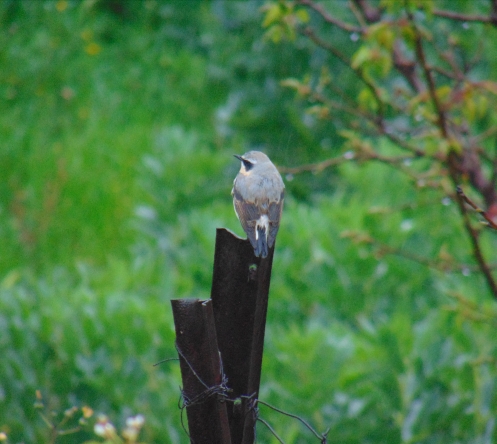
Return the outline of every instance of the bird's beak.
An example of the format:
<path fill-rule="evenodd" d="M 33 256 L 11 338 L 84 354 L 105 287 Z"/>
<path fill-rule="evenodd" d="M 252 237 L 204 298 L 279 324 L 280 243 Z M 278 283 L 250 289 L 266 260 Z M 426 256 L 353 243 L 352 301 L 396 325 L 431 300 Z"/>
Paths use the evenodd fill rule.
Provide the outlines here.
<path fill-rule="evenodd" d="M 240 155 L 235 154 L 234 157 L 241 161 L 243 161 L 243 157 Z"/>

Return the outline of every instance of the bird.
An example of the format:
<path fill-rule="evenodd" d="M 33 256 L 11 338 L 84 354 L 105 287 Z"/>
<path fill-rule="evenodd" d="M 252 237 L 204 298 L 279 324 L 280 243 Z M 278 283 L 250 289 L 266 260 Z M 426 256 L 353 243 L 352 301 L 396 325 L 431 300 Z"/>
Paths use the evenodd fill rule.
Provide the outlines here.
<path fill-rule="evenodd" d="M 241 168 L 233 183 L 232 195 L 235 212 L 253 248 L 256 257 L 267 257 L 269 248 L 273 247 L 280 223 L 284 200 L 285 186 L 279 172 L 267 155 L 259 151 L 250 151 L 242 155 L 233 155 L 241 161 Z"/>

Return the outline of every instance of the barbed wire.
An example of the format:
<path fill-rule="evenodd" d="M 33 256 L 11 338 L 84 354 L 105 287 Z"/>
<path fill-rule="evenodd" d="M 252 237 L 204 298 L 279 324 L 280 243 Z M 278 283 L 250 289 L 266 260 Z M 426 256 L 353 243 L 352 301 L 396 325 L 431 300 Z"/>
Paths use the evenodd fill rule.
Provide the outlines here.
<path fill-rule="evenodd" d="M 265 425 L 270 432 L 280 444 L 285 444 L 284 440 L 279 436 L 275 429 L 267 421 L 260 416 L 259 404 L 267 407 L 280 414 L 297 420 L 302 424 L 318 439 L 321 444 L 327 444 L 327 436 L 330 430 L 329 427 L 325 432 L 321 434 L 314 429 L 305 419 L 295 414 L 284 411 L 266 402 L 256 398 L 256 392 L 249 395 L 242 395 L 236 398 L 230 398 L 228 394 L 233 391 L 228 386 L 228 379 L 223 368 L 221 356 L 220 357 L 220 363 L 221 383 L 211 386 L 205 383 L 195 370 L 192 365 L 185 356 L 177 344 L 174 344 L 179 355 L 185 362 L 194 376 L 205 389 L 201 392 L 191 398 L 187 396 L 184 390 L 180 388 L 181 395 L 177 405 L 181 411 L 181 423 L 182 427 L 192 443 L 193 443 L 184 421 L 184 410 L 189 407 L 203 403 L 215 395 L 219 402 L 229 402 L 235 404 L 242 400 L 246 400 L 247 406 L 245 415 L 253 414 L 254 436 L 256 436 L 255 425 L 257 421 Z M 153 365 L 180 359 L 177 358 L 170 358 Z"/>
<path fill-rule="evenodd" d="M 328 428 L 324 433 L 320 434 L 305 420 L 301 417 L 297 415 L 284 411 L 278 408 L 273 406 L 266 402 L 259 399 L 257 403 L 265 406 L 279 413 L 294 419 L 296 419 L 302 423 L 310 432 L 314 434 L 314 436 L 320 440 L 321 444 L 327 444 L 327 436 L 331 428 Z M 267 422 L 257 418 L 261 422 L 263 422 L 280 442 L 284 442 L 274 433 L 274 431 Z"/>

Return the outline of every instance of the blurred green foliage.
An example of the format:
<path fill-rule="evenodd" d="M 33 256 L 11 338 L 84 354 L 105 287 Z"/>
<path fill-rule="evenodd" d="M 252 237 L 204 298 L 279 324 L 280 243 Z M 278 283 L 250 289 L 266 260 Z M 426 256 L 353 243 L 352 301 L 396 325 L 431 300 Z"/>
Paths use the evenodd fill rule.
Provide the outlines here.
<path fill-rule="evenodd" d="M 232 155 L 260 146 L 280 165 L 296 166 L 343 152 L 342 120 L 332 127 L 311 116 L 301 121 L 302 105 L 279 82 L 322 64 L 327 56 L 303 44 L 284 43 L 278 47 L 263 37 L 261 2 L 129 2 L 96 0 L 35 2 L 30 0 L 0 2 L 0 381 L 0 428 L 12 442 L 49 442 L 50 431 L 34 407 L 36 390 L 40 390 L 49 411 L 62 412 L 71 406 L 89 406 L 121 426 L 130 415 L 144 414 L 143 442 L 187 442 L 177 406 L 181 381 L 175 361 L 153 367 L 153 363 L 176 355 L 169 299 L 182 297 L 209 298 L 215 230 L 222 225 L 242 234 L 231 204 L 230 189 L 238 166 Z M 469 262 L 468 253 L 459 247 L 462 234 L 455 206 L 429 189 L 413 190 L 407 177 L 383 164 L 343 164 L 332 173 L 287 175 L 288 194 L 274 262 L 260 399 L 307 419 L 320 433 L 329 428 L 329 443 L 491 443 L 497 439 L 494 414 L 497 410 L 495 325 L 496 313 L 480 278 L 471 268 L 432 270 L 408 258 L 382 253 L 374 244 L 357 241 L 366 232 L 380 242 L 428 257 Z M 261 414 L 287 443 L 317 442 L 299 423 L 261 405 Z M 89 428 L 56 441 L 81 442 L 95 437 Z M 339 67 L 335 73 L 345 90 L 356 87 Z M 258 433 L 259 442 L 277 442 L 260 423 Z M 495 59 L 487 61 L 495 71 Z"/>

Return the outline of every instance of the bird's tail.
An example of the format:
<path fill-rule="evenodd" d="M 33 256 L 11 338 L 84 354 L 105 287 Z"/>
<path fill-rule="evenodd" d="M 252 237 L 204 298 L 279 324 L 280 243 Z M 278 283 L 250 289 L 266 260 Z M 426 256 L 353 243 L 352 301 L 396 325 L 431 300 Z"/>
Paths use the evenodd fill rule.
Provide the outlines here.
<path fill-rule="evenodd" d="M 267 257 L 268 253 L 268 249 L 267 238 L 265 230 L 262 228 L 257 228 L 258 234 L 257 240 L 257 244 L 254 252 L 255 256 L 264 258 Z"/>
<path fill-rule="evenodd" d="M 256 244 L 254 249 L 254 253 L 256 257 L 260 257 L 265 258 L 268 254 L 268 242 L 269 222 L 267 216 L 264 215 L 257 221 L 255 229 L 256 231 Z"/>

